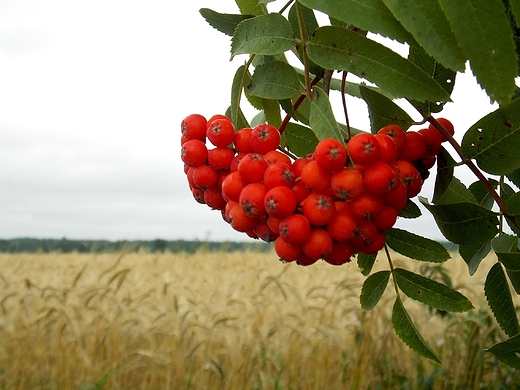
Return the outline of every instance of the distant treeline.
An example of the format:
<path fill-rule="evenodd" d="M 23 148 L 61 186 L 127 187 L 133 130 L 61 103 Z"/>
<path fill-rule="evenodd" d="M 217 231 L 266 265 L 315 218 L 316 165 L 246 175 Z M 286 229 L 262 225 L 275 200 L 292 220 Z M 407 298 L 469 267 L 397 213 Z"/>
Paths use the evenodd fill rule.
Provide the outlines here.
<path fill-rule="evenodd" d="M 272 246 L 262 241 L 242 242 L 237 242 L 225 241 L 221 242 L 189 240 L 166 240 L 162 239 L 148 240 L 134 240 L 130 241 L 124 240 L 117 241 L 101 240 L 76 240 L 64 238 L 58 239 L 16 238 L 12 239 L 0 239 L 0 253 L 31 253 L 40 252 L 45 253 L 54 252 L 71 253 L 69 252 L 90 253 L 127 251 L 130 252 L 144 251 L 153 252 L 162 252 L 169 251 L 174 253 L 183 252 L 193 253 L 199 250 L 218 251 L 229 252 L 249 250 L 259 252 L 266 252 L 272 249 Z"/>

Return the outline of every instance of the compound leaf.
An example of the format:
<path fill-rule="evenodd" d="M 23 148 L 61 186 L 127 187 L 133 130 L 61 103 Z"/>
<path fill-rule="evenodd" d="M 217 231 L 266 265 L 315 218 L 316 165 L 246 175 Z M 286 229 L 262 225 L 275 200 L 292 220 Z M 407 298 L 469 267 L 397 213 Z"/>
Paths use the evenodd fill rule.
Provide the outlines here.
<path fill-rule="evenodd" d="M 361 291 L 360 297 L 360 301 L 362 309 L 367 311 L 372 309 L 378 303 L 384 292 L 388 283 L 390 275 L 390 271 L 380 271 L 368 277 L 363 284 Z"/>
<path fill-rule="evenodd" d="M 239 23 L 246 19 L 253 17 L 253 15 L 226 14 L 217 12 L 207 8 L 201 8 L 199 11 L 204 18 L 212 27 L 225 34 L 229 36 L 233 35 Z"/>
<path fill-rule="evenodd" d="M 242 21 L 238 26 L 232 38 L 231 50 L 232 58 L 236 55 L 243 54 L 250 54 L 273 55 L 283 53 L 296 45 L 296 40 L 293 35 L 291 26 L 287 19 L 281 15 L 276 13 L 272 14 L 258 16 Z"/>
<path fill-rule="evenodd" d="M 314 86 L 312 94 L 313 98 L 310 107 L 310 114 L 309 121 L 311 129 L 313 130 L 319 140 L 326 138 L 334 138 L 344 143 L 344 138 L 336 120 L 330 103 L 329 96 L 321 88 Z"/>
<path fill-rule="evenodd" d="M 405 309 L 399 296 L 398 296 L 394 304 L 392 312 L 392 324 L 396 334 L 407 346 L 420 355 L 438 363 L 441 363 L 436 354 L 426 342 L 413 323 L 408 313 Z"/>
<path fill-rule="evenodd" d="M 408 297 L 431 306 L 439 310 L 451 312 L 462 312 L 470 310 L 474 308 L 470 301 L 464 295 L 445 285 L 433 280 L 406 270 L 396 267 L 395 272 L 396 282 L 399 287 Z"/>
<path fill-rule="evenodd" d="M 422 261 L 440 263 L 444 262 L 451 257 L 446 248 L 441 244 L 433 240 L 419 236 L 408 231 L 396 228 L 393 228 L 386 231 L 386 242 L 393 250 L 401 254 L 410 258 Z"/>
<path fill-rule="evenodd" d="M 490 99 L 506 105 L 515 91 L 515 78 L 518 74 L 516 50 L 508 16 L 502 0 L 440 0 L 441 5 L 462 50 L 470 62 L 471 68 L 479 83 L 486 91 Z"/>
<path fill-rule="evenodd" d="M 516 99 L 510 104 L 500 108 L 485 116 L 471 127 L 464 136 L 462 143 L 462 148 L 467 157 L 471 159 L 476 159 L 478 166 L 486 172 L 498 175 L 508 174 L 520 168 L 520 99 Z"/>
<path fill-rule="evenodd" d="M 420 101 L 450 100 L 449 95 L 439 83 L 410 61 L 381 44 L 365 37 L 352 30 L 337 26 L 325 26 L 317 29 L 311 39 L 307 44 L 307 51 L 310 58 L 317 64 L 326 69 L 346 70 L 358 76 L 374 83 L 379 87 L 397 97 L 404 97 Z"/>
<path fill-rule="evenodd" d="M 488 304 L 494 315 L 497 322 L 507 335 L 511 337 L 519 333 L 520 329 L 510 290 L 507 281 L 506 276 L 500 263 L 496 263 L 490 270 L 485 280 L 484 289 L 485 294 Z"/>

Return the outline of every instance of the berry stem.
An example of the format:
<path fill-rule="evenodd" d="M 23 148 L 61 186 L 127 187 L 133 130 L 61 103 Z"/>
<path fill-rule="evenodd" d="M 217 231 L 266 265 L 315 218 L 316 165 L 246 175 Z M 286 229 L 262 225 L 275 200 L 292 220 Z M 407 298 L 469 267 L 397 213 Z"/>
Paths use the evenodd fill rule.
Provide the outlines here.
<path fill-rule="evenodd" d="M 395 271 L 388 248 L 388 247 L 385 243 L 384 248 L 387 259 L 389 263 L 390 269 L 392 276 L 393 281 L 395 290 L 398 297 L 400 296 L 399 291 L 397 284 L 395 275 Z"/>
<path fill-rule="evenodd" d="M 350 126 L 348 112 L 347 110 L 346 97 L 345 91 L 346 87 L 346 78 L 348 73 L 347 71 L 343 71 L 342 76 L 341 87 L 342 103 L 346 122 L 346 126 L 348 137 L 349 140 L 351 137 L 351 130 Z"/>

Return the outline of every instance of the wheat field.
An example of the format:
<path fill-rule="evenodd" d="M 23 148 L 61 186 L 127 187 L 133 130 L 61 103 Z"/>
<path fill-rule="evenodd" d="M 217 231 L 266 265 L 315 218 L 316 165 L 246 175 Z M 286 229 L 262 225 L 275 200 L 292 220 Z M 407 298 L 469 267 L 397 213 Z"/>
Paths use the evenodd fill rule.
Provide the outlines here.
<path fill-rule="evenodd" d="M 390 283 L 378 307 L 367 313 L 359 307 L 359 293 L 364 278 L 354 262 L 340 268 L 321 263 L 308 267 L 280 263 L 274 253 L 228 253 L 199 251 L 194 254 L 150 253 L 80 254 L 0 254 L 0 389 L 383 389 L 492 388 L 490 384 L 511 384 L 520 379 L 515 372 L 498 363 L 481 350 L 503 336 L 490 319 L 482 293 L 482 281 L 493 260 L 485 261 L 475 276 L 469 278 L 466 265 L 459 257 L 449 260 L 445 266 L 453 277 L 453 282 L 473 303 L 476 309 L 468 314 L 441 316 L 406 298 L 404 303 L 414 322 L 443 362 L 442 366 L 419 357 L 400 342 L 393 332 L 389 319 L 395 293 Z M 421 264 L 408 259 L 396 257 L 395 265 L 417 270 Z M 388 262 L 379 257 L 375 269 L 388 269 Z"/>

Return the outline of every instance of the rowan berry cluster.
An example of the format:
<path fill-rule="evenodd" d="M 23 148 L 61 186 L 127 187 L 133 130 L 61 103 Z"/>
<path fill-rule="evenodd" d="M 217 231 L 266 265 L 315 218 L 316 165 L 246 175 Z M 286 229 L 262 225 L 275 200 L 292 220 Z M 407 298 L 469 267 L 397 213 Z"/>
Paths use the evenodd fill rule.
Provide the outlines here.
<path fill-rule="evenodd" d="M 373 254 L 384 248 L 385 232 L 394 225 L 400 212 L 411 198 L 418 194 L 446 138 L 432 125 L 417 131 L 404 131 L 399 125 L 389 125 L 380 129 L 377 134 L 361 133 L 354 135 L 346 144 L 333 138 L 320 140 L 312 154 L 294 160 L 279 148 L 281 136 L 275 127 L 265 124 L 236 131 L 230 119 L 219 114 L 207 120 L 202 115 L 194 114 L 184 119 L 181 125 L 182 135 L 181 155 L 190 188 L 196 201 L 221 211 L 224 219 L 236 230 L 268 242 L 274 242 L 275 251 L 281 259 L 288 262 L 295 261 L 302 265 L 310 265 L 320 259 L 334 265 L 345 264 L 355 253 Z M 438 118 L 442 125 L 453 135 L 453 126 L 447 119 Z M 208 150 L 207 141 L 213 146 Z"/>

